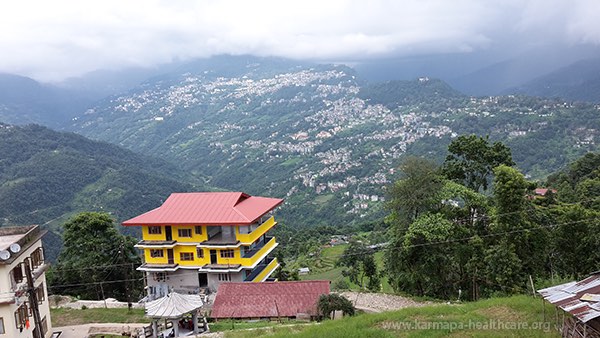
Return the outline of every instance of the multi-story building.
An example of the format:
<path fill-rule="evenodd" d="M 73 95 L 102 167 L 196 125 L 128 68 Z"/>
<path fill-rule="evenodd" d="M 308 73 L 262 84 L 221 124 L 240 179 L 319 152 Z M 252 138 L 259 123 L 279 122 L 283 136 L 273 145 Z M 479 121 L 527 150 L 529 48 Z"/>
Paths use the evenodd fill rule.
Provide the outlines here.
<path fill-rule="evenodd" d="M 270 254 L 278 244 L 270 232 L 276 224 L 273 214 L 274 209 L 282 203 L 282 199 L 251 196 L 241 192 L 200 192 L 196 193 L 173 193 L 160 207 L 123 222 L 123 226 L 142 226 L 142 239 L 136 246 L 144 251 L 144 263 L 137 269 L 146 272 L 147 292 L 150 299 L 166 295 L 170 291 L 185 293 L 195 293 L 204 288 L 215 292 L 221 282 L 259 282 L 267 280 L 279 264 Z"/>
<path fill-rule="evenodd" d="M 45 232 L 35 225 L 19 227 L 0 227 L 0 337 L 23 338 L 47 338 L 52 336 L 48 296 L 46 288 L 45 272 L 47 267 L 44 261 L 44 256 L 41 238 Z"/>

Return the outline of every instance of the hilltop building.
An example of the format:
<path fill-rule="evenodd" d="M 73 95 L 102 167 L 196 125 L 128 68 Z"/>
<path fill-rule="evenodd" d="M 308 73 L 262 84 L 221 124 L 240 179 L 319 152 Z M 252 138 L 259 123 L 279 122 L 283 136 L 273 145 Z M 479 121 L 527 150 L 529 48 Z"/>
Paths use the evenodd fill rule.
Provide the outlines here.
<path fill-rule="evenodd" d="M 150 300 L 167 295 L 171 291 L 182 293 L 197 293 L 204 289 L 216 291 L 219 284 L 226 282 L 261 282 L 267 280 L 279 265 L 276 258 L 268 256 L 278 244 L 273 236 L 269 235 L 270 231 L 276 224 L 273 214 L 274 209 L 282 203 L 283 199 L 251 196 L 241 192 L 199 192 L 195 193 L 173 193 L 160 207 L 123 222 L 123 226 L 142 226 L 142 239 L 136 246 L 144 251 L 144 263 L 137 269 L 146 272 L 147 292 Z"/>
<path fill-rule="evenodd" d="M 44 254 L 41 239 L 45 232 L 36 225 L 19 227 L 0 227 L 0 337 L 21 338 L 19 337 L 47 338 L 52 336 L 52 332 L 48 298 L 46 287 L 45 273 L 47 266 L 44 261 Z"/>

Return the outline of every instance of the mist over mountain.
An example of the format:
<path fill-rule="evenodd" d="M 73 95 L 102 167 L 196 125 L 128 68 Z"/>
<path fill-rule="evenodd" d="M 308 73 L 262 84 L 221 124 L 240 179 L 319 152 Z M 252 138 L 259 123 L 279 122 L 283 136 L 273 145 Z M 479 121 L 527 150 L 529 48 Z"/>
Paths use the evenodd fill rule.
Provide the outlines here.
<path fill-rule="evenodd" d="M 565 67 L 539 77 L 532 80 L 519 86 L 505 90 L 506 95 L 515 93 L 533 96 L 548 97 L 557 97 L 577 101 L 600 102 L 600 57 L 594 59 L 582 60 Z"/>

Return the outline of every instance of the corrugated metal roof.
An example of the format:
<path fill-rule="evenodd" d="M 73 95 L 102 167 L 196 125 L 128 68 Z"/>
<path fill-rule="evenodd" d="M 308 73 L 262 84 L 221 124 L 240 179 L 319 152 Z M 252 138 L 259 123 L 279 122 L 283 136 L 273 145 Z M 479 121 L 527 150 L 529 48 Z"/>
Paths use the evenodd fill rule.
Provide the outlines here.
<path fill-rule="evenodd" d="M 254 318 L 277 317 L 292 317 L 302 313 L 314 316 L 318 315 L 317 303 L 320 295 L 329 293 L 329 281 L 288 281 L 290 282 L 234 283 L 224 283 L 219 286 L 211 314 L 211 318 Z"/>
<path fill-rule="evenodd" d="M 241 192 L 198 192 L 194 193 L 174 193 L 159 207 L 121 223 L 126 226 L 137 225 L 229 225 L 250 224 L 283 202 L 283 199 L 251 196 Z"/>
<path fill-rule="evenodd" d="M 570 313 L 578 319 L 585 323 L 593 319 L 600 317 L 600 304 L 595 297 L 590 297 L 590 293 L 594 295 L 600 293 L 600 272 L 596 272 L 583 280 L 578 282 L 571 282 L 544 289 L 538 291 L 546 300 L 553 304 Z"/>

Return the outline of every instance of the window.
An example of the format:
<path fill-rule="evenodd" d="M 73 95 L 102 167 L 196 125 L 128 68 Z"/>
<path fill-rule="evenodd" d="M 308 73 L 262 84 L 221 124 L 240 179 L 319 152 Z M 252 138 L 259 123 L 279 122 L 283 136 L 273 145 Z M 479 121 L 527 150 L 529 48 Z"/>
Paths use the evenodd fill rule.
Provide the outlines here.
<path fill-rule="evenodd" d="M 195 226 L 195 234 L 200 235 L 202 234 L 202 226 Z"/>
<path fill-rule="evenodd" d="M 181 252 L 180 255 L 180 260 L 183 261 L 192 261 L 194 260 L 193 253 L 191 252 Z"/>
<path fill-rule="evenodd" d="M 230 249 L 226 249 L 228 250 L 221 250 L 220 253 L 220 257 L 223 258 L 234 258 L 234 250 Z"/>
<path fill-rule="evenodd" d="M 41 323 L 42 329 L 42 336 L 45 336 L 46 332 L 47 334 L 48 329 L 47 320 L 45 315 L 44 318 L 43 318 Z"/>
<path fill-rule="evenodd" d="M 221 273 L 217 275 L 219 276 L 218 277 L 219 281 L 231 281 L 231 276 L 229 274 Z"/>
<path fill-rule="evenodd" d="M 15 324 L 17 329 L 23 329 L 25 326 L 26 322 L 28 318 L 28 309 L 26 303 L 23 303 L 15 312 L 14 314 L 15 318 Z"/>
<path fill-rule="evenodd" d="M 5 334 L 6 332 L 5 333 L 4 321 L 2 317 L 0 317 L 0 334 Z"/>
<path fill-rule="evenodd" d="M 204 257 L 204 250 L 201 248 L 197 248 L 196 253 L 197 253 L 197 257 L 200 259 Z"/>
<path fill-rule="evenodd" d="M 31 255 L 31 258 L 32 266 L 34 269 L 42 265 L 44 262 L 43 250 L 42 247 L 40 247 L 34 251 Z"/>
<path fill-rule="evenodd" d="M 150 257 L 155 258 L 160 258 L 164 257 L 164 250 L 160 249 L 150 249 Z"/>
<path fill-rule="evenodd" d="M 16 284 L 21 283 L 23 280 L 24 276 L 22 267 L 22 263 L 19 263 L 19 264 L 15 266 L 16 267 L 12 269 L 10 273 L 12 277 L 11 280 L 13 289 L 15 288 Z"/>
<path fill-rule="evenodd" d="M 42 304 L 45 299 L 44 285 L 45 284 L 41 283 L 36 290 L 37 299 L 39 304 Z"/>
<path fill-rule="evenodd" d="M 152 235 L 158 235 L 162 234 L 162 228 L 159 226 L 149 226 L 148 229 L 148 233 Z"/>
<path fill-rule="evenodd" d="M 178 236 L 181 237 L 186 237 L 190 238 L 192 237 L 192 233 L 191 229 L 178 229 Z"/>

